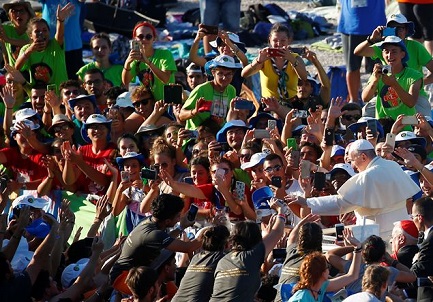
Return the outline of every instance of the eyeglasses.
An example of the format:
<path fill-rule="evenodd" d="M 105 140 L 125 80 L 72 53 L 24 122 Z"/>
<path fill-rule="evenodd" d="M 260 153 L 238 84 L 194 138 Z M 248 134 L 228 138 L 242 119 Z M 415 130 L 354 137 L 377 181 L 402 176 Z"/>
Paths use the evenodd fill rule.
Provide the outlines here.
<path fill-rule="evenodd" d="M 62 130 L 68 130 L 70 128 L 69 124 L 62 124 L 64 125 L 54 126 L 53 128 L 54 132 L 58 132 Z"/>
<path fill-rule="evenodd" d="M 265 172 L 270 173 L 273 171 L 277 172 L 281 170 L 280 169 L 283 167 L 281 165 L 277 165 L 273 167 L 268 167 L 265 169 L 264 170 Z"/>
<path fill-rule="evenodd" d="M 239 157 L 240 159 L 245 160 L 250 160 L 251 158 L 251 154 L 247 153 L 249 154 L 240 154 Z"/>
<path fill-rule="evenodd" d="M 86 81 L 85 84 L 90 86 L 95 85 L 95 86 L 98 85 L 102 84 L 102 80 L 100 79 L 95 79 L 97 80 L 92 80 L 94 81 L 90 80 Z"/>
<path fill-rule="evenodd" d="M 423 216 L 420 214 L 410 214 L 409 216 L 413 221 L 416 217 Z"/>
<path fill-rule="evenodd" d="M 349 121 L 356 121 L 360 119 L 362 117 L 359 115 L 343 115 L 342 118 Z"/>
<path fill-rule="evenodd" d="M 63 91 L 64 95 L 69 96 L 72 94 L 77 95 L 79 94 L 79 90 L 78 89 L 76 90 L 65 90 Z"/>
<path fill-rule="evenodd" d="M 133 106 L 137 108 L 138 107 L 140 107 L 140 105 L 146 106 L 149 102 L 150 101 L 154 99 L 152 98 L 146 98 L 141 100 L 140 100 L 133 103 Z"/>
<path fill-rule="evenodd" d="M 144 40 L 144 39 L 148 40 L 152 40 L 153 39 L 153 35 L 151 34 L 145 34 L 147 35 L 139 34 L 141 35 L 137 35 L 136 38 L 138 38 L 140 40 Z"/>

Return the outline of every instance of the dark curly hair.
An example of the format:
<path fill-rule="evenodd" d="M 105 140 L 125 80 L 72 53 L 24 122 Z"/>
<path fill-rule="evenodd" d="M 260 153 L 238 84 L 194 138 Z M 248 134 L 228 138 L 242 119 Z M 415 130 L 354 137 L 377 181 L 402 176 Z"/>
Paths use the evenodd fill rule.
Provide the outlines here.
<path fill-rule="evenodd" d="M 381 262 L 386 250 L 386 244 L 382 238 L 378 236 L 374 235 L 371 235 L 364 241 L 363 246 L 362 255 L 364 260 L 367 264 Z"/>
<path fill-rule="evenodd" d="M 224 250 L 228 237 L 229 239 L 230 233 L 226 226 L 221 225 L 217 225 L 209 228 L 205 231 L 204 230 L 203 239 L 203 250 L 210 251 L 220 251 Z"/>
<path fill-rule="evenodd" d="M 262 236 L 258 224 L 252 221 L 241 221 L 234 225 L 231 236 L 230 236 L 229 240 L 234 251 L 246 251 L 250 250 L 260 242 L 262 241 Z"/>
<path fill-rule="evenodd" d="M 199 165 L 203 166 L 207 171 L 210 171 L 210 163 L 208 157 L 200 156 L 192 159 L 190 163 L 190 166 Z"/>
<path fill-rule="evenodd" d="M 153 217 L 157 218 L 159 220 L 173 219 L 177 214 L 181 212 L 184 206 L 183 199 L 177 196 L 170 194 L 160 194 L 152 203 L 151 208 Z"/>

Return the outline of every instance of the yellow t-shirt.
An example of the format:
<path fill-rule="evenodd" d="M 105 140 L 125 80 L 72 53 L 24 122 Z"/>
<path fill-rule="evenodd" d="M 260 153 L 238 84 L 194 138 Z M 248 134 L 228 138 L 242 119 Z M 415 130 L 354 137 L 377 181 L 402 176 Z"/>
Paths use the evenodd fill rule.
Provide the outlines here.
<path fill-rule="evenodd" d="M 277 73 L 274 68 L 270 59 L 264 62 L 264 66 L 260 71 L 260 77 L 262 97 L 276 97 L 279 101 L 280 97 L 278 91 L 278 82 L 279 78 Z M 290 99 L 296 95 L 297 91 L 298 76 L 295 70 L 289 62 L 286 69 L 288 77 L 288 81 L 286 83 L 287 90 Z M 295 54 L 296 58 L 298 56 Z"/>

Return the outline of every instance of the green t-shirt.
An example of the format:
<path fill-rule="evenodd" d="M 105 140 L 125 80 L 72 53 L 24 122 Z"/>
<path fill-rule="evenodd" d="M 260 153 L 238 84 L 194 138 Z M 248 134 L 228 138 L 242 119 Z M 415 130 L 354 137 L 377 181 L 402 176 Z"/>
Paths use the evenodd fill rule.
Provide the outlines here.
<path fill-rule="evenodd" d="M 382 80 L 379 80 L 377 91 L 376 110 L 376 118 L 381 118 L 390 117 L 395 121 L 400 114 L 411 115 L 415 115 L 416 111 L 415 106 L 411 108 L 404 104 L 400 99 L 394 89 L 384 84 Z M 395 75 L 396 79 L 399 84 L 405 91 L 409 91 L 410 86 L 419 79 L 423 79 L 423 74 L 414 69 L 406 67 L 403 71 Z M 424 96 L 425 94 L 424 90 L 421 88 L 420 92 L 420 96 Z M 373 78 L 373 76 L 370 76 L 369 83 Z"/>
<path fill-rule="evenodd" d="M 422 67 L 426 65 L 430 61 L 432 60 L 432 57 L 426 49 L 423 44 L 422 44 L 417 41 L 405 39 L 404 41 L 409 55 L 409 59 L 407 62 L 407 66 L 416 70 L 422 73 Z M 382 50 L 377 46 L 372 46 L 375 53 L 372 59 L 379 59 L 383 64 L 387 64 L 386 63 L 382 55 Z"/>
<path fill-rule="evenodd" d="M 97 67 L 95 62 L 92 62 L 87 64 L 80 68 L 76 74 L 78 75 L 81 80 L 84 80 L 85 73 L 89 70 L 94 68 L 99 69 L 103 72 L 105 79 L 110 81 L 113 85 L 114 86 L 122 86 L 122 80 L 121 76 L 122 74 L 123 66 L 118 64 L 112 65 L 107 69 L 102 69 Z"/>
<path fill-rule="evenodd" d="M 138 76 L 140 81 L 142 85 L 150 87 L 156 101 L 163 100 L 164 83 L 154 75 L 145 63 L 139 61 L 139 65 L 137 66 L 138 61 L 133 61 L 130 66 L 131 69 L 132 81 L 135 81 L 135 77 Z M 149 60 L 158 68 L 163 71 L 170 71 L 172 72 L 168 83 L 175 83 L 175 77 L 174 73 L 178 70 L 177 69 L 172 53 L 168 50 L 164 49 L 155 49 L 152 57 L 149 57 Z"/>
<path fill-rule="evenodd" d="M 226 118 L 229 106 L 231 100 L 236 97 L 236 90 L 230 83 L 222 93 L 215 91 L 210 81 L 208 81 L 194 88 L 190 95 L 183 105 L 183 109 L 190 110 L 195 108 L 197 100 L 203 97 L 206 101 L 210 101 L 214 104 L 217 102 L 222 105 L 221 110 L 224 120 Z M 194 130 L 199 126 L 207 119 L 211 116 L 211 111 L 203 111 L 205 112 L 200 112 L 192 118 L 186 121 L 186 129 Z"/>
<path fill-rule="evenodd" d="M 26 32 L 20 35 L 17 33 L 15 28 L 9 21 L 8 23 L 2 24 L 3 30 L 7 37 L 11 38 L 12 39 L 23 40 L 29 42 L 29 37 L 27 33 Z M 14 66 L 15 66 L 16 59 L 18 56 L 20 52 L 21 47 L 13 45 L 10 43 L 5 43 L 4 42 L 9 62 L 9 65 Z"/>
<path fill-rule="evenodd" d="M 62 82 L 68 80 L 67 71 L 66 72 L 65 53 L 64 48 L 55 39 L 51 39 L 48 43 L 46 49 L 40 52 L 32 52 L 27 60 L 21 69 L 21 71 L 29 71 L 30 75 L 30 85 L 33 87 L 35 83 L 52 84 L 56 84 L 58 88 Z M 20 54 L 21 55 L 31 46 L 29 44 L 22 47 Z"/>

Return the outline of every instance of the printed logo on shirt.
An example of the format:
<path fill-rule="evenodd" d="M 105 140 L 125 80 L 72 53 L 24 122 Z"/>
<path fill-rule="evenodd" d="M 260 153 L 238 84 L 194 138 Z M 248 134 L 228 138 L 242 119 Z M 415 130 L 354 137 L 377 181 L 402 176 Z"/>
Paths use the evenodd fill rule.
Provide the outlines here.
<path fill-rule="evenodd" d="M 36 63 L 38 64 L 33 64 L 31 67 L 31 71 L 32 77 L 35 83 L 40 84 L 40 83 L 47 84 L 50 82 L 52 74 L 53 74 L 52 70 L 47 64 L 43 63 Z"/>
<path fill-rule="evenodd" d="M 391 87 L 386 85 L 381 89 L 380 93 L 380 97 L 383 107 L 386 108 L 397 107 L 400 103 L 398 95 L 394 89 L 394 88 Z"/>

